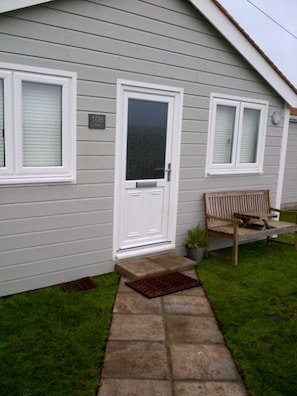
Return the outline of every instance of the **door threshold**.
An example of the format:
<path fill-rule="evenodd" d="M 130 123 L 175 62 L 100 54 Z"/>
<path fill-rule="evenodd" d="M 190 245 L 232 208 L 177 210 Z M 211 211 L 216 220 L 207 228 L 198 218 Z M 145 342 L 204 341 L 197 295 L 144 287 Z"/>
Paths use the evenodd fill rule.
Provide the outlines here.
<path fill-rule="evenodd" d="M 171 251 L 175 249 L 175 245 L 172 243 L 164 243 L 162 244 L 145 246 L 126 249 L 121 250 L 115 253 L 115 261 L 130 258 L 145 256 L 153 254 L 160 253 L 167 251 Z"/>

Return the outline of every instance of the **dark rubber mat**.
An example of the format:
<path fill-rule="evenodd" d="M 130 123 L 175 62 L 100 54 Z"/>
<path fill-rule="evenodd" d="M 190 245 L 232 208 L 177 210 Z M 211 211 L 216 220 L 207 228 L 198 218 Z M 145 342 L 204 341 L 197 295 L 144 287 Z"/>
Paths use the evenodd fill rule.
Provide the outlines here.
<path fill-rule="evenodd" d="M 126 285 L 132 288 L 142 294 L 148 298 L 152 298 L 161 296 L 173 293 L 179 291 L 203 285 L 201 281 L 190 277 L 184 274 L 176 272 L 164 275 L 149 278 L 126 282 Z"/>
<path fill-rule="evenodd" d="M 62 289 L 66 292 L 74 292 L 85 291 L 91 289 L 96 288 L 96 285 L 91 278 L 87 277 L 70 282 L 64 283 L 61 285 Z"/>

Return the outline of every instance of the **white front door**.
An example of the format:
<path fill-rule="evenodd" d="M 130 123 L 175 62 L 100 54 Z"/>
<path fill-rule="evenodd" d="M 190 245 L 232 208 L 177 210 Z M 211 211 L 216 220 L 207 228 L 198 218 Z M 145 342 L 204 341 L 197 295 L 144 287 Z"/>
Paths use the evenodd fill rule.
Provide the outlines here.
<path fill-rule="evenodd" d="M 154 86 L 143 84 L 119 82 L 120 87 L 118 91 L 117 138 L 116 194 L 115 225 L 115 256 L 119 258 L 121 254 L 133 255 L 147 249 L 153 249 L 162 250 L 174 246 L 176 215 L 178 171 L 179 162 L 180 120 L 181 91 L 172 91 L 165 87 Z"/>

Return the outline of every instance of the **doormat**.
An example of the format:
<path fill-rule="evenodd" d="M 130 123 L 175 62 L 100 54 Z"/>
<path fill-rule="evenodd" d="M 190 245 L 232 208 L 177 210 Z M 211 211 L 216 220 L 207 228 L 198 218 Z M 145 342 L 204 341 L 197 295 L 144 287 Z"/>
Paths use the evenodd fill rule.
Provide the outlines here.
<path fill-rule="evenodd" d="M 173 293 L 179 291 L 203 285 L 201 281 L 188 276 L 178 272 L 173 272 L 175 273 L 171 273 L 159 276 L 127 282 L 126 281 L 126 285 L 132 288 L 138 292 L 142 294 L 148 298 L 152 298 L 161 296 Z"/>
<path fill-rule="evenodd" d="M 77 280 L 61 284 L 62 289 L 66 292 L 78 292 L 96 288 L 96 285 L 91 278 L 87 277 L 85 277 Z"/>

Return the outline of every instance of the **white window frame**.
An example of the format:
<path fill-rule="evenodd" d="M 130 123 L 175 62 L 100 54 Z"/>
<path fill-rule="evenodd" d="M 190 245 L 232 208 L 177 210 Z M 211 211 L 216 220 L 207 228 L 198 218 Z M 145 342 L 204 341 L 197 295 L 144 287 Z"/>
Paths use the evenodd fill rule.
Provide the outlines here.
<path fill-rule="evenodd" d="M 258 173 L 263 173 L 264 151 L 267 125 L 268 101 L 258 100 L 214 93 L 212 93 L 210 99 L 209 123 L 208 134 L 208 141 L 206 163 L 206 176 L 215 175 L 237 174 Z M 217 105 L 230 106 L 236 108 L 233 142 L 233 146 L 232 159 L 230 163 L 213 163 L 213 157 L 215 136 L 216 116 Z M 256 161 L 253 163 L 240 163 L 240 153 L 242 129 L 243 112 L 245 108 L 250 109 L 255 109 L 260 111 L 260 116 L 258 137 L 257 146 Z"/>
<path fill-rule="evenodd" d="M 0 184 L 28 183 L 61 182 L 76 182 L 76 92 L 77 74 L 72 72 L 8 64 L 0 63 L 0 77 L 4 82 L 4 121 L 5 139 L 4 143 L 5 151 L 5 167 L 0 167 Z M 22 137 L 22 82 L 28 82 L 50 84 L 61 86 L 62 92 L 62 166 L 26 167 L 23 166 Z"/>

